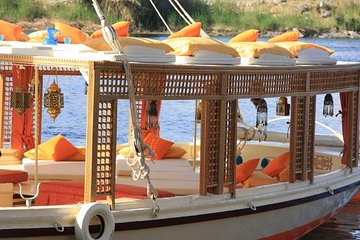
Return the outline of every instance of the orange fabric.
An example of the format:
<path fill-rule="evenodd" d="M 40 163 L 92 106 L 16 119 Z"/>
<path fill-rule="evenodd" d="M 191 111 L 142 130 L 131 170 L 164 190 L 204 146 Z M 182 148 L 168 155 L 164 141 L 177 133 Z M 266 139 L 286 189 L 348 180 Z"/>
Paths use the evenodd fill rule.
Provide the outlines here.
<path fill-rule="evenodd" d="M 23 29 L 19 26 L 3 20 L 0 20 L 0 34 L 4 35 L 4 40 L 7 41 L 19 41 L 21 34 L 23 31 Z"/>
<path fill-rule="evenodd" d="M 197 22 L 192 24 L 191 24 L 185 27 L 177 32 L 174 33 L 169 36 L 168 39 L 183 37 L 199 37 L 200 35 L 200 31 L 202 26 L 201 22 Z"/>
<path fill-rule="evenodd" d="M 26 42 L 30 40 L 30 39 L 26 33 L 22 32 L 21 32 L 19 37 L 19 41 Z"/>
<path fill-rule="evenodd" d="M 23 151 L 23 149 L 29 149 L 34 148 L 33 123 L 33 109 L 31 108 L 26 109 L 25 113 L 19 115 L 13 108 L 12 119 L 11 146 L 11 148 L 16 149 Z M 18 66 L 14 65 L 12 68 L 13 85 L 13 89 L 17 89 L 16 88 L 21 85 L 27 92 L 29 83 L 33 77 L 34 72 L 34 68 L 29 66 L 23 67 Z M 33 99 L 31 96 L 30 101 L 30 107 L 32 105 Z"/>
<path fill-rule="evenodd" d="M 111 25 L 113 26 L 113 27 L 117 33 L 118 36 L 121 37 L 125 37 L 129 36 L 129 32 L 128 32 L 130 24 L 130 22 L 128 21 L 121 21 Z M 91 37 L 92 39 L 99 38 L 103 36 L 102 34 L 102 30 L 100 29 L 96 31 L 91 35 Z"/>
<path fill-rule="evenodd" d="M 144 143 L 151 147 L 152 150 L 154 151 L 155 155 L 154 159 L 157 160 L 161 160 L 165 154 L 170 148 L 170 147 L 175 143 L 161 138 L 151 133 L 144 139 Z"/>
<path fill-rule="evenodd" d="M 15 184 L 21 182 L 27 181 L 28 179 L 28 173 L 24 171 L 16 170 L 14 170 L 0 169 L 0 183 L 11 183 Z"/>
<path fill-rule="evenodd" d="M 278 46 L 287 49 L 293 56 L 294 57 L 298 57 L 298 53 L 303 50 L 311 48 L 319 49 L 326 52 L 330 55 L 334 53 L 334 50 L 331 49 L 320 45 L 306 42 L 281 42 L 277 43 L 274 43 Z"/>
<path fill-rule="evenodd" d="M 259 172 L 254 172 L 248 179 L 243 182 L 243 188 L 247 188 L 260 186 L 272 184 L 279 182 L 276 179 L 269 176 L 263 173 Z"/>
<path fill-rule="evenodd" d="M 42 182 L 40 186 L 40 192 L 38 196 L 35 201 L 36 206 L 52 205 L 75 204 L 84 201 L 84 183 L 76 181 L 68 181 L 64 182 Z M 147 199 L 147 192 L 145 187 L 140 187 L 122 184 L 116 184 L 115 191 L 115 198 L 125 198 Z M 160 198 L 165 197 L 173 197 L 176 195 L 167 191 L 157 189 Z M 105 200 L 107 196 L 97 197 L 97 200 Z"/>
<path fill-rule="evenodd" d="M 259 34 L 259 30 L 254 29 L 250 29 L 250 30 L 245 31 L 241 33 L 229 40 L 229 43 L 238 42 L 256 42 Z"/>
<path fill-rule="evenodd" d="M 64 42 L 63 38 L 68 37 L 72 38 L 71 39 L 71 43 L 74 44 L 79 44 L 84 42 L 88 40 L 89 36 L 88 34 L 82 31 L 67 24 L 59 22 L 55 22 L 54 24 L 56 29 L 58 29 L 61 33 L 61 35 L 59 39 L 58 38 L 58 42 L 62 43 Z"/>
<path fill-rule="evenodd" d="M 271 160 L 269 164 L 263 169 L 262 173 L 269 175 L 271 177 L 275 177 L 279 175 L 281 171 L 283 171 L 289 164 L 290 156 L 290 152 L 286 152 L 278 156 Z"/>
<path fill-rule="evenodd" d="M 243 182 L 249 177 L 250 177 L 257 167 L 259 160 L 259 158 L 256 159 L 248 160 L 241 164 L 237 166 L 236 167 L 236 184 L 242 183 Z"/>
<path fill-rule="evenodd" d="M 171 146 L 169 150 L 167 151 L 163 157 L 163 158 L 176 159 L 182 158 L 187 152 L 186 151 L 186 150 L 178 146 Z"/>
<path fill-rule="evenodd" d="M 260 42 L 237 42 L 233 43 L 229 43 L 229 45 L 237 51 L 241 57 L 249 58 L 247 57 L 255 58 L 259 57 L 264 54 L 271 54 L 283 56 L 288 56 L 289 58 L 293 58 L 293 56 L 291 52 L 286 49 L 276 45 L 272 43 Z"/>
<path fill-rule="evenodd" d="M 290 170 L 288 165 L 285 169 L 280 172 L 279 177 L 278 176 L 279 181 L 284 182 L 288 182 L 289 180 L 289 172 Z"/>
<path fill-rule="evenodd" d="M 44 153 L 48 159 L 52 159 L 56 161 L 67 160 L 71 156 L 78 153 L 78 149 L 74 146 L 65 138 L 60 134 L 58 134 L 58 135 L 47 141 L 39 145 L 38 147 L 40 151 Z"/>
<path fill-rule="evenodd" d="M 78 148 L 77 152 L 66 159 L 61 160 L 64 161 L 84 161 L 85 159 L 85 151 L 84 149 L 80 149 Z M 24 152 L 24 156 L 27 158 L 34 160 L 35 160 L 35 150 L 34 148 Z M 53 159 L 49 159 L 49 157 L 39 149 L 38 150 L 38 160 L 47 160 L 51 161 Z"/>
<path fill-rule="evenodd" d="M 287 32 L 269 39 L 268 42 L 272 43 L 281 42 L 288 42 L 297 41 L 300 35 L 300 33 L 298 32 Z"/>

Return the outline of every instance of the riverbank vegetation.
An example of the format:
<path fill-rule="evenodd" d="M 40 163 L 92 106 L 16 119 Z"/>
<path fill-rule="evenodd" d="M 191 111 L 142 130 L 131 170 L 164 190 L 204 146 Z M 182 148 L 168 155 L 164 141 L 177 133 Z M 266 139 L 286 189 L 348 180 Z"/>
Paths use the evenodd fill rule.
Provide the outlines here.
<path fill-rule="evenodd" d="M 313 33 L 347 31 L 360 32 L 360 4 L 358 0 L 299 1 L 295 0 L 277 1 L 266 0 L 262 1 L 216 0 L 211 1 L 199 0 L 178 0 L 196 21 L 201 21 L 208 32 L 219 35 L 229 35 L 252 28 L 260 29 L 263 33 L 271 31 L 284 31 L 295 28 L 306 34 L 313 35 Z M 91 23 L 98 24 L 99 22 L 90 0 L 53 0 L 49 1 L 43 0 L 0 0 L 0 18 L 13 22 L 27 21 L 31 22 L 40 19 L 60 20 L 74 23 Z M 109 22 L 115 22 L 121 20 L 130 20 L 132 32 L 162 32 L 166 30 L 163 24 L 148 0 L 99 0 L 106 13 Z M 167 1 L 161 0 L 153 0 L 172 29 L 177 30 L 186 24 Z"/>

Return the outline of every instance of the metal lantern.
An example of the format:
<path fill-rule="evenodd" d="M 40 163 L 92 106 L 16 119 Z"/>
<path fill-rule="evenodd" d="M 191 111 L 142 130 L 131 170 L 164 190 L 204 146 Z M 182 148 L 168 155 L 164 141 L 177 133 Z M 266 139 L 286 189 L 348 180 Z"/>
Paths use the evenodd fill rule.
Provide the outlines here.
<path fill-rule="evenodd" d="M 261 134 L 265 134 L 266 136 L 266 130 L 268 123 L 268 112 L 267 103 L 264 99 L 260 98 L 252 98 L 251 100 L 256 107 L 257 111 L 256 118 L 256 126 Z"/>
<path fill-rule="evenodd" d="M 26 109 L 30 107 L 30 93 L 26 92 L 23 86 L 22 85 L 18 85 L 15 90 L 11 92 L 11 106 L 14 110 L 16 112 L 20 115 L 24 113 L 26 110 Z"/>
<path fill-rule="evenodd" d="M 280 97 L 278 100 L 276 107 L 276 115 L 283 116 L 289 116 L 290 112 L 290 104 L 288 102 L 286 97 Z"/>
<path fill-rule="evenodd" d="M 65 107 L 64 106 L 64 97 L 62 92 L 61 94 L 61 87 L 60 89 L 58 85 L 54 80 L 47 90 L 47 93 L 44 94 L 44 107 L 46 107 L 48 113 L 54 121 L 61 112 L 61 108 Z"/>
<path fill-rule="evenodd" d="M 333 98 L 331 94 L 326 94 L 324 98 L 323 110 L 323 114 L 325 117 L 329 116 L 333 116 L 334 114 L 334 103 Z"/>

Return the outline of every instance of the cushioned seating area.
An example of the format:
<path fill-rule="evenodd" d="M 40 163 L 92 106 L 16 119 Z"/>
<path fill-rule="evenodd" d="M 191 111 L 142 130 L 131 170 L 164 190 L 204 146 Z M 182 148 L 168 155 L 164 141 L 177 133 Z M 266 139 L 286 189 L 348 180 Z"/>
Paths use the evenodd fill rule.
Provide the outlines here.
<path fill-rule="evenodd" d="M 37 198 L 36 197 L 35 205 L 39 206 L 50 205 L 54 205 L 75 204 L 83 201 L 84 183 L 79 181 L 68 181 L 66 182 L 45 182 L 41 183 L 40 188 L 40 192 Z M 141 187 L 133 186 L 122 184 L 116 184 L 116 189 L 115 198 L 129 198 L 144 199 L 148 198 L 146 192 L 147 192 L 145 187 Z M 157 189 L 158 193 L 158 197 L 173 197 L 176 195 L 170 192 Z M 107 198 L 104 196 L 102 197 L 98 197 L 97 200 L 104 200 Z"/>
<path fill-rule="evenodd" d="M 28 180 L 28 173 L 24 171 L 16 170 L 10 170 L 0 169 L 0 183 L 12 183 L 14 184 L 26 181 Z"/>

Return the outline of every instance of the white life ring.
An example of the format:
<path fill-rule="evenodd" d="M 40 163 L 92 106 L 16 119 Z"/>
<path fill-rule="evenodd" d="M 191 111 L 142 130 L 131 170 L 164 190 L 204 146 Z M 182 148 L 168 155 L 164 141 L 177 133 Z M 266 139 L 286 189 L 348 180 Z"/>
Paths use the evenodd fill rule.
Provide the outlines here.
<path fill-rule="evenodd" d="M 77 215 L 75 225 L 75 235 L 77 240 L 90 240 L 94 239 L 103 240 L 108 240 L 112 239 L 114 234 L 115 224 L 114 217 L 111 212 L 109 206 L 99 203 L 93 202 L 95 203 L 84 204 Z M 101 224 L 100 229 L 99 235 L 94 238 L 91 235 L 89 229 L 90 222 L 96 215 L 99 219 Z"/>

